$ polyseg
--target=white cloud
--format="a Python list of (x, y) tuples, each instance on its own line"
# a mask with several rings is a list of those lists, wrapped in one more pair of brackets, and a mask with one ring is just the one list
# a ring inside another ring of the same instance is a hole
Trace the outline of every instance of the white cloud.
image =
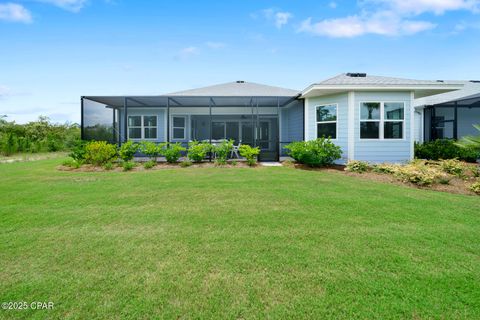
[(389, 11), (382, 11), (374, 14), (367, 14), (355, 15), (342, 18), (328, 19), (313, 23), (311, 18), (304, 20), (297, 31), (302, 32), (306, 32), (314, 35), (338, 38), (348, 38), (360, 36), (368, 34), (374, 34), (388, 36), (409, 35), (435, 28), (436, 25), (427, 21), (413, 20), (404, 19)]
[(189, 46), (191, 47), (188, 47), (181, 49), (177, 55), (177, 58), (184, 59), (188, 59), (199, 54), (200, 52), (199, 48), (194, 46)]
[(78, 12), (87, 4), (87, 0), (37, 0), (37, 1), (51, 4), (66, 10), (73, 12)]
[(333, 1), (331, 2), (330, 2), (328, 6), (332, 9), (338, 8), (337, 7), (337, 3)]
[(275, 25), (278, 29), (282, 28), (282, 26), (286, 25), (291, 17), (292, 17), (292, 14), (288, 12), (276, 12), (275, 15)]
[(227, 45), (224, 43), (220, 42), (216, 42), (208, 41), (210, 42), (206, 42), (205, 44), (208, 48), (213, 49), (220, 49), (225, 47)]
[(254, 19), (258, 19), (260, 15), (261, 16), (267, 20), (273, 22), (274, 25), (279, 29), (281, 29), (284, 25), (288, 24), (289, 21), (293, 16), (290, 12), (282, 11), (272, 8), (268, 8), (270, 9), (265, 9), (261, 11), (261, 15), (257, 14), (259, 12), (250, 14), (250, 16)]
[(13, 3), (5, 3), (0, 5), (0, 20), (11, 22), (15, 22), (30, 23), (32, 22), (32, 17), (30, 12), (26, 8), (19, 4)]
[(476, 12), (478, 12), (480, 8), (480, 0), (367, 0), (367, 2), (382, 4), (397, 12), (405, 14), (413, 14), (418, 15), (429, 12), (438, 15), (443, 14), (448, 11), (465, 10)]

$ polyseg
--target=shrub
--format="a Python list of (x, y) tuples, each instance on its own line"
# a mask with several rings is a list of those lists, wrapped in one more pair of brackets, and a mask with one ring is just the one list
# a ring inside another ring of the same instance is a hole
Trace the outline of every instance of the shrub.
[(72, 158), (76, 160), (82, 161), (85, 160), (86, 148), (86, 142), (84, 141), (78, 140), (80, 141), (75, 142), (73, 146), (72, 147), (71, 153), (68, 155)]
[(362, 173), (368, 171), (369, 167), (370, 167), (368, 163), (369, 162), (354, 160), (348, 162), (345, 168), (346, 171), (353, 172)]
[(63, 166), (79, 169), (82, 163), (81, 162), (76, 160), (72, 158), (68, 158), (62, 162)]
[(150, 169), (156, 166), (157, 162), (153, 160), (150, 160), (144, 163), (144, 168), (146, 169)]
[(122, 164), (123, 170), (125, 171), (129, 171), (133, 169), (136, 165), (136, 163), (132, 161), (124, 161)]
[(213, 148), (216, 155), (215, 162), (218, 164), (222, 165), (226, 164), (226, 163), (228, 156), (232, 150), (233, 146), (233, 140), (227, 140), (229, 141), (224, 141)]
[(193, 164), (192, 161), (188, 160), (184, 160), (186, 161), (182, 161), (180, 164), (181, 167), (188, 167), (192, 165)]
[(239, 147), (239, 151), (241, 156), (246, 158), (248, 166), (253, 166), (256, 164), (258, 156), (260, 152), (260, 148), (258, 147), (253, 148), (249, 145), (244, 144)]
[(153, 142), (148, 141), (144, 141), (141, 146), (140, 149), (142, 153), (149, 157), (151, 161), (157, 162), (157, 159), (161, 153), (161, 146), (160, 146)]
[(469, 187), (470, 189), (470, 190), (479, 195), (480, 195), (480, 181), (474, 183)]
[(86, 162), (95, 165), (100, 166), (106, 163), (112, 161), (116, 157), (117, 153), (117, 149), (115, 145), (108, 143), (104, 141), (93, 141), (88, 143), (85, 147), (85, 158)]
[(432, 184), (438, 180), (438, 179), (445, 178), (445, 174), (440, 171), (435, 167), (429, 166), (424, 162), (413, 162), (407, 165), (402, 166), (398, 166), (394, 173), (395, 176), (399, 178), (404, 182), (409, 182), (421, 186), (427, 186)]
[(320, 138), (315, 140), (294, 142), (283, 147), (288, 150), (288, 154), (298, 162), (314, 167), (330, 165), (336, 160), (341, 158), (342, 151), (340, 147), (335, 145), (329, 138)]
[(112, 162), (108, 162), (104, 164), (103, 167), (105, 170), (112, 170), (114, 166)]
[(446, 160), (441, 160), (440, 162), (440, 166), (443, 171), (449, 174), (460, 176), (463, 176), (464, 171), (464, 167), (462, 163), (456, 159), (450, 159)]
[(376, 172), (377, 173), (394, 174), (398, 168), (398, 165), (394, 165), (386, 163), (384, 163), (382, 164), (374, 165), (372, 169), (372, 171)]
[(229, 163), (233, 166), (236, 166), (238, 164), (237, 160), (233, 160)]
[(196, 162), (201, 162), (212, 149), (212, 145), (208, 143), (202, 142), (194, 141), (189, 143), (188, 152), (188, 157), (191, 161)]
[(163, 143), (159, 145), (159, 146), (161, 150), (161, 155), (163, 155), (169, 163), (176, 163), (181, 156), (181, 152), (185, 151), (186, 149), (179, 143)]
[(123, 143), (119, 149), (119, 156), (123, 161), (127, 162), (132, 160), (139, 149), (139, 145), (137, 143), (130, 141), (126, 141), (128, 142)]
[(471, 168), (472, 174), (475, 177), (480, 177), (480, 166), (475, 166)]
[(452, 159), (458, 158), (457, 159), (469, 162), (476, 162), (477, 159), (480, 158), (480, 150), (468, 144), (469, 145), (462, 146), (453, 140), (449, 139), (439, 139), (433, 141), (421, 143), (415, 143), (415, 157), (419, 159), (433, 160)]

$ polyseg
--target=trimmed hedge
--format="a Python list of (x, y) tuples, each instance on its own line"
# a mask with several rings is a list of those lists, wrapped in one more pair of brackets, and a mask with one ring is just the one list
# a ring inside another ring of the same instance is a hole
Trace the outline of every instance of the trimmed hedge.
[(415, 143), (415, 158), (420, 159), (432, 160), (453, 159), (457, 159), (469, 162), (475, 163), (480, 157), (480, 152), (472, 147), (462, 147), (457, 145), (455, 140), (449, 139), (440, 139), (432, 141), (421, 143)]

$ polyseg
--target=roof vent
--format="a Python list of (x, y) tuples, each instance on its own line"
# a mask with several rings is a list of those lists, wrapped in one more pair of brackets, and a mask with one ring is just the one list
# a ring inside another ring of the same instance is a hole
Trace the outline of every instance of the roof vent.
[(445, 81), (443, 80), (436, 80), (436, 82), (443, 83)]
[(367, 74), (365, 73), (348, 73), (346, 74), (348, 77), (352, 77), (357, 78), (361, 77), (363, 78), (367, 76)]
[(246, 82), (242, 80), (238, 80), (237, 79), (236, 83), (242, 84)]

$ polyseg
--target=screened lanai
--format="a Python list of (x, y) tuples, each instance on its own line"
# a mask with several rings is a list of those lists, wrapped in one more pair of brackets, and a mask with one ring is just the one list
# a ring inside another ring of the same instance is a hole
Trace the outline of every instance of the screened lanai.
[(213, 143), (227, 139), (233, 139), (235, 145), (246, 144), (261, 147), (260, 161), (277, 161), (283, 153), (283, 146), (293, 141), (303, 140), (303, 100), (297, 100), (298, 91), (242, 82), (235, 82), (226, 84), (158, 96), (82, 96), (82, 138), (86, 140), (105, 140), (120, 144), (126, 140), (164, 142), (178, 142), (187, 147), (190, 141), (206, 141)]
[(478, 131), (472, 126), (480, 123), (480, 94), (475, 94), (461, 99), (449, 101), (437, 104), (426, 106), (424, 110), (424, 137), (425, 141), (448, 138), (451, 139), (459, 139), (465, 136), (472, 135), (478, 135)]

